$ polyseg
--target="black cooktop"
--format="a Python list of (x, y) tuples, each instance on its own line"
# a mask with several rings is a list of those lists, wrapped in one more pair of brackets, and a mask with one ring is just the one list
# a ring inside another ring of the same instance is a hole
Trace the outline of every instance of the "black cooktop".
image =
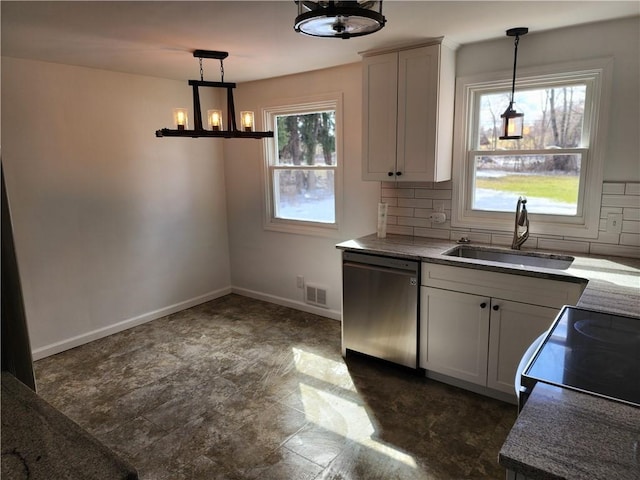
[(634, 405), (640, 407), (640, 318), (630, 317), (574, 307), (565, 306), (560, 312), (544, 340), (527, 366), (522, 376), (522, 385), (531, 388), (538, 381), (581, 391)]

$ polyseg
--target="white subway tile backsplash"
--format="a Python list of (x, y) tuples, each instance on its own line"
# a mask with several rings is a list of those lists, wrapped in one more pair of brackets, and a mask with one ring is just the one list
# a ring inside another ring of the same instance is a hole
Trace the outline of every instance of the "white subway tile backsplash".
[(619, 256), (623, 257), (640, 258), (640, 247), (628, 246), (605, 244), (595, 243), (591, 243), (590, 249), (590, 253), (593, 254), (611, 256)]
[(414, 235), (414, 231), (413, 227), (405, 226), (392, 225), (388, 225), (387, 228), (387, 233), (390, 233), (402, 235), (407, 235), (412, 236)]
[(624, 208), (620, 207), (602, 207), (600, 212), (600, 218), (607, 218), (608, 214), (613, 213), (622, 213)]
[(408, 217), (398, 217), (398, 221), (397, 224), (401, 226), (425, 227), (431, 227), (431, 221), (427, 219), (422, 218)]
[(606, 182), (604, 183), (603, 184), (603, 188), (602, 193), (605, 194), (624, 194), (625, 192), (625, 183), (620, 183)]
[(640, 222), (638, 221), (632, 221), (624, 220), (622, 223), (622, 233), (633, 233), (640, 234)]
[(602, 195), (602, 206), (611, 207), (625, 207), (640, 208), (640, 196), (622, 195)]
[(474, 232), (467, 232), (455, 230), (450, 231), (450, 239), (456, 241), (463, 237), (467, 237), (472, 243), (489, 244), (491, 243), (491, 236), (490, 234)]
[(640, 221), (640, 209), (638, 208), (624, 208), (623, 211), (623, 220), (629, 220)]
[(589, 253), (589, 242), (582, 242), (566, 240), (554, 240), (542, 238), (538, 238), (538, 248), (546, 250), (557, 250), (574, 252), (581, 253)]
[(640, 236), (639, 234), (631, 233), (624, 233), (620, 234), (620, 245), (635, 246), (640, 246)]
[(405, 217), (412, 217), (413, 215), (413, 209), (411, 208), (392, 207), (388, 207), (388, 215), (391, 215)]
[(448, 220), (443, 223), (440, 224), (434, 223), (431, 224), (431, 227), (435, 229), (445, 229), (448, 231), (450, 231), (451, 227), (450, 220), (449, 222)]
[(491, 244), (505, 246), (511, 246), (513, 239), (512, 235), (498, 234), (492, 234), (491, 237)]
[[(462, 236), (470, 238), (473, 243), (511, 246), (512, 235), (506, 232), (496, 232), (489, 230), (478, 229), (452, 228), (449, 220), (452, 207), (452, 189), (451, 181), (438, 183), (426, 182), (381, 182), (381, 199), (389, 205), (388, 233), (457, 240)], [(572, 238), (555, 235), (532, 235), (523, 246), (524, 250), (538, 249), (571, 251), (569, 252), (636, 257), (640, 256), (640, 182), (604, 182), (598, 235), (597, 239)], [(623, 214), (623, 234), (606, 233), (607, 218), (610, 213)], [(442, 204), (448, 220), (443, 224), (432, 224), (428, 218), (438, 204)]]
[(430, 216), (433, 212), (433, 209), (430, 208), (428, 209), (415, 208), (414, 211), (414, 216), (420, 218), (426, 218)]
[(413, 207), (426, 209), (427, 208), (432, 208), (434, 202), (430, 199), (420, 198), (419, 199), (415, 198), (398, 198), (398, 207)]
[(414, 189), (406, 188), (408, 189), (402, 189), (382, 188), (382, 197), (386, 197), (409, 198), (414, 198)]
[(449, 239), (449, 231), (444, 229), (439, 230), (437, 229), (433, 229), (416, 227), (414, 233), (415, 236), (444, 239)]
[(600, 218), (599, 223), (599, 231), (606, 231), (608, 222), (607, 218)]
[(418, 198), (444, 199), (451, 199), (452, 191), (450, 190), (437, 190), (419, 189), (415, 189), (415, 197)]
[(640, 182), (630, 182), (626, 184), (625, 193), (627, 195), (640, 195)]
[(619, 244), (620, 240), (620, 234), (614, 233), (600, 232), (599, 231), (597, 240), (594, 240), (599, 243), (615, 244)]

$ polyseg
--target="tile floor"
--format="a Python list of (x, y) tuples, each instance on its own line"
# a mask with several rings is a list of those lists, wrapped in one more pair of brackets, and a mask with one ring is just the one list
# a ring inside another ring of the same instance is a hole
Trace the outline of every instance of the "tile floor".
[(136, 466), (143, 480), (172, 480), (273, 479), (282, 480), (503, 479), (504, 471), (497, 463), (498, 451), (517, 415), (513, 406), (435, 382), (399, 368), (357, 356), (340, 357), (340, 322), (236, 295), (230, 295), (35, 362), (39, 394)]

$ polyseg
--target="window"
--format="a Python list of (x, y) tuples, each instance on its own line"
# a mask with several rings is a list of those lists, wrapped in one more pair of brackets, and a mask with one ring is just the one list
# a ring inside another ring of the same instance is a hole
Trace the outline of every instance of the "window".
[(602, 101), (610, 72), (609, 61), (594, 61), (564, 67), (560, 72), (557, 67), (518, 71), (515, 99), (515, 109), (525, 114), (523, 138), (519, 140), (500, 140), (501, 115), (510, 101), (510, 80), (508, 76), (498, 79), (487, 76), (458, 79), (457, 116), (466, 119), (463, 128), (458, 128), (454, 158), (454, 207), (452, 213), (452, 226), (504, 230), (512, 230), (515, 207), (519, 196), (527, 197), (533, 232), (593, 238), (597, 236), (602, 178), (602, 150), (607, 103)]
[(267, 202), (265, 227), (269, 229), (299, 233), (327, 233), (337, 229), (341, 194), (339, 190), (341, 169), (339, 128), (341, 118), (340, 99), (333, 96), (329, 98), (307, 99), (288, 106), (272, 107), (264, 110), (266, 125), (274, 131), (274, 138), (266, 142), (266, 180)]

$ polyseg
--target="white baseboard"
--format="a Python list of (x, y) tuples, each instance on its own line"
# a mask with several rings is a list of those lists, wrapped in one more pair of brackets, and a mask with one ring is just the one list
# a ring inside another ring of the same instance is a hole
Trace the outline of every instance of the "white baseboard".
[(231, 287), (226, 287), (221, 289), (171, 305), (104, 327), (67, 339), (58, 342), (34, 349), (32, 353), (33, 361), (38, 360), (61, 352), (136, 326), (180, 311), (223, 296), (232, 293)]
[(232, 293), (268, 302), (298, 310), (339, 321), (341, 320), (341, 312), (339, 311), (312, 306), (300, 301), (296, 301), (285, 298), (237, 287), (232, 287), (231, 289)]

